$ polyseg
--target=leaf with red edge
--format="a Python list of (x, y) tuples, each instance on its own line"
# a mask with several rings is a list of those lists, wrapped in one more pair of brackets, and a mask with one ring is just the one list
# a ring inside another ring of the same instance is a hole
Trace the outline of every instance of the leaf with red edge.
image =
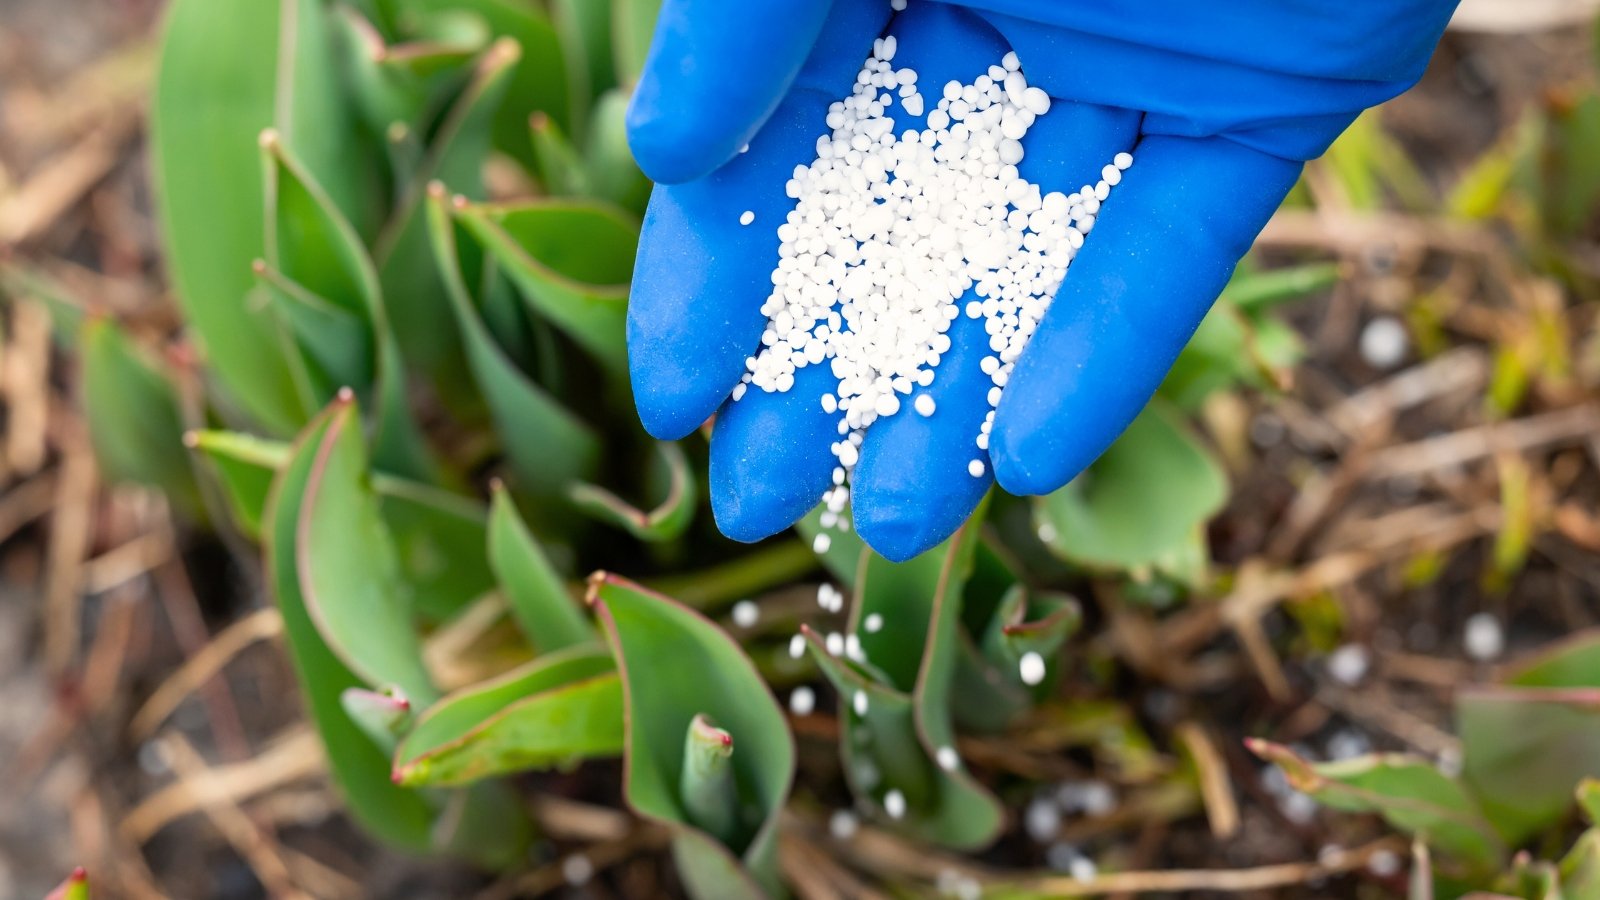
[(574, 505), (600, 521), (619, 526), (643, 541), (666, 541), (680, 536), (691, 522), (698, 499), (694, 475), (680, 446), (671, 442), (655, 442), (651, 471), (663, 494), (661, 502), (649, 510), (640, 509), (604, 487), (584, 482), (574, 485), (569, 493)]
[(396, 751), (393, 772), (396, 782), (409, 786), (466, 784), (491, 776), (567, 763), (577, 759), (616, 755), (623, 747), (622, 689), (609, 653), (592, 643), (545, 656), (502, 676), (458, 691), (442, 699), (424, 714)]
[(266, 504), (262, 530), (266, 574), (284, 622), (286, 640), (311, 720), (323, 741), (331, 777), (355, 819), (377, 837), (412, 851), (423, 852), (431, 847), (433, 812), (426, 798), (390, 782), (387, 757), (345, 712), (340, 699), (344, 690), (364, 685), (329, 648), (308, 613), (301, 586), (296, 534), (307, 482), (338, 406), (317, 415), (297, 440), (286, 462), (275, 478)]
[(317, 446), (295, 527), (295, 545), (299, 582), (307, 610), (329, 648), (372, 685), (395, 685), (415, 700), (426, 703), (439, 695), (422, 661), (421, 642), (412, 622), (411, 605), (399, 573), (399, 561), (370, 483), (367, 457), (354, 398), (344, 393), (331, 407), (327, 428)]
[[(777, 821), (793, 780), (796, 750), (784, 716), (759, 673), (740, 647), (705, 617), (675, 601), (608, 573), (596, 573), (590, 580), (589, 599), (605, 632), (623, 679), (626, 702), (625, 796), (637, 813), (667, 825), (674, 833), (674, 855), (689, 891), (699, 898), (753, 898), (781, 894), (776, 867)], [(688, 729), (696, 716), (704, 714), (731, 738), (733, 780), (739, 796), (730, 838), (725, 844), (689, 822), (682, 790)]]
[(84, 868), (78, 867), (61, 883), (47, 894), (43, 900), (89, 900), (90, 895), (87, 874)]
[[(964, 771), (956, 748), (950, 701), (961, 656), (960, 637), (961, 594), (972, 567), (985, 507), (981, 507), (948, 542), (908, 563), (892, 564), (865, 550), (856, 565), (857, 599), (849, 627), (859, 636), (867, 663), (831, 657), (813, 631), (804, 630), (814, 657), (841, 697), (841, 755), (847, 777), (858, 796), (872, 797), (886, 823), (922, 839), (964, 849), (985, 846), (997, 836), (1004, 816), (996, 797)], [(891, 790), (906, 802), (898, 820), (887, 807)], [(882, 629), (866, 633), (861, 624), (868, 615), (883, 617)], [(858, 714), (856, 694), (865, 695), (865, 714)], [(924, 636), (920, 643), (905, 638), (918, 633)]]
[(1280, 767), (1292, 786), (1331, 808), (1352, 812), (1379, 813), (1390, 825), (1407, 833), (1424, 836), (1429, 844), (1476, 870), (1492, 870), (1504, 857), (1507, 849), (1471, 795), (1459, 782), (1440, 772), (1429, 761), (1404, 754), (1374, 754), (1328, 763), (1311, 763), (1283, 745), (1259, 739), (1248, 739), (1245, 744), (1255, 755)]

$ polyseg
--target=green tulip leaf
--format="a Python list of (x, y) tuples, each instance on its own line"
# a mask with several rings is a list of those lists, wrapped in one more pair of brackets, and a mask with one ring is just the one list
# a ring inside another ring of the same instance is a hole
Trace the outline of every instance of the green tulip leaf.
[(1285, 746), (1253, 738), (1246, 743), (1253, 753), (1283, 770), (1292, 786), (1331, 808), (1351, 812), (1379, 813), (1391, 826), (1409, 834), (1422, 836), (1430, 845), (1477, 870), (1493, 869), (1505, 856), (1506, 848), (1467, 789), (1425, 760), (1402, 754), (1375, 754), (1322, 764), (1309, 763)]
[[(849, 627), (861, 643), (862, 656), (854, 660), (831, 657), (818, 637), (807, 629), (808, 644), (821, 669), (841, 695), (841, 753), (847, 777), (858, 796), (871, 796), (886, 822), (918, 838), (967, 850), (989, 844), (1000, 830), (1004, 814), (997, 800), (962, 769), (956, 749), (951, 706), (962, 655), (961, 596), (972, 569), (987, 500), (953, 537), (935, 549), (906, 563), (892, 564), (865, 550), (856, 565), (856, 600)], [(882, 623), (875, 632), (864, 628), (869, 616)], [(858, 705), (857, 694), (864, 696), (865, 713)], [(920, 634), (922, 641), (905, 639)]]
[(630, 95), (621, 88), (609, 90), (596, 101), (584, 146), (587, 195), (613, 204), (636, 215), (642, 215), (651, 193), (651, 183), (640, 170), (632, 155), (627, 139), (626, 116)]
[(1205, 316), (1160, 385), (1159, 395), (1179, 409), (1192, 412), (1199, 409), (1211, 394), (1235, 385), (1247, 377), (1247, 363), (1251, 334), (1247, 318), (1234, 307), (1219, 301)]
[(395, 754), (394, 779), (405, 786), (462, 785), (497, 775), (564, 764), (579, 759), (616, 755), (623, 747), (622, 687), (609, 654), (599, 644), (588, 644), (545, 656), (502, 676), (448, 695), (426, 711)]
[(368, 477), (366, 450), (361, 439), (355, 401), (347, 396), (336, 401), (307, 478), (295, 534), (295, 556), (299, 563), (300, 589), (306, 609), (328, 647), (350, 668), (375, 685), (394, 685), (411, 697), (426, 703), (438, 695), (422, 662), (420, 640), (413, 626), (411, 604), (400, 577), (398, 560)]
[(485, 327), (475, 307), (463, 273), (456, 226), (442, 190), (433, 191), (428, 204), (428, 223), (448, 299), (466, 343), (470, 368), (484, 396), (521, 485), (540, 497), (560, 496), (569, 485), (594, 470), (600, 445), (590, 429), (560, 405), (515, 366)]
[[(377, 273), (355, 230), (304, 166), (294, 159), (280, 139), (271, 131), (262, 134), (269, 224), (265, 271), (276, 270), (303, 289), (300, 295), (310, 294), (325, 301), (324, 305), (364, 317), (373, 345), (374, 370), (360, 382), (333, 386), (351, 388), (374, 407), (376, 420), (372, 437), (374, 458), (383, 469), (429, 482), (439, 475), (408, 402), (404, 369), (381, 294)], [(365, 347), (356, 345), (348, 352), (361, 353)]]
[(571, 133), (579, 123), (574, 120), (580, 113), (569, 86), (566, 56), (568, 52), (542, 6), (514, 0), (451, 0), (454, 8), (480, 15), (493, 33), (514, 40), (521, 50), (510, 77), (504, 100), (493, 113), (492, 132), (495, 147), (526, 165), (533, 164), (527, 124), (530, 113), (543, 112)]
[(1093, 568), (1118, 569), (1167, 568), (1182, 555), (1189, 541), (1226, 502), (1228, 487), (1225, 472), (1170, 408), (1155, 400), (1101, 458), (1060, 491), (1034, 501), (1035, 519), (1050, 548), (1065, 560)]
[(1581, 834), (1559, 864), (1558, 875), (1564, 898), (1583, 898), (1600, 896), (1600, 829), (1592, 828)]
[(1600, 826), (1600, 800), (1600, 780), (1586, 777), (1579, 783), (1576, 793), (1577, 803), (1591, 827), (1582, 833), (1561, 862), (1559, 870), (1562, 884), (1571, 897), (1583, 897), (1600, 896)]
[(315, 294), (260, 259), (254, 268), (267, 295), (277, 304), (288, 327), (303, 351), (315, 377), (313, 389), (320, 396), (330, 397), (341, 386), (369, 385), (373, 370), (372, 333), (363, 315), (338, 306)]
[[(952, 712), (956, 722), (964, 729), (982, 733), (1000, 733), (1034, 710), (1040, 699), (1049, 694), (1055, 681), (1060, 648), (1081, 626), (1081, 610), (1072, 598), (1048, 593), (1032, 593), (1015, 581), (1006, 589), (977, 641), (964, 631), (959, 634), (958, 658), (950, 690)], [(1021, 676), (1021, 659), (1030, 652), (1038, 654), (1046, 663), (1045, 677), (1036, 685), (1028, 685)], [(970, 602), (973, 589), (969, 586), (966, 600)]]
[[(396, 785), (390, 778), (387, 741), (352, 692), (364, 690), (362, 681), (324, 641), (324, 628), (314, 620), (301, 586), (310, 581), (339, 581), (307, 572), (328, 567), (303, 557), (308, 506), (315, 502), (344, 504), (352, 500), (344, 485), (317, 482), (340, 477), (350, 451), (337, 452), (356, 432), (354, 411), (348, 402), (338, 402), (316, 418), (297, 442), (274, 482), (265, 520), (265, 550), (268, 571), (284, 622), (299, 682), (323, 742), (332, 776), (357, 821), (379, 838), (412, 851), (443, 850), (498, 869), (510, 865), (524, 854), (532, 833), (530, 823), (512, 795), (492, 784), (445, 796), (419, 793)], [(356, 576), (369, 558), (354, 554), (334, 562)], [(371, 523), (351, 522), (362, 534), (373, 534)], [(338, 544), (343, 549), (360, 539), (355, 533)], [(341, 519), (367, 518), (346, 508)], [(382, 621), (375, 623), (375, 632), (386, 632)], [(362, 719), (352, 718), (351, 706)]]
[(533, 314), (565, 333), (616, 376), (626, 378), (625, 318), (627, 297), (639, 225), (614, 207), (591, 201), (552, 199), (505, 205), (469, 205), (455, 212), (459, 221), (499, 263)]
[(1242, 310), (1254, 313), (1331, 288), (1338, 283), (1341, 276), (1341, 264), (1333, 262), (1317, 262), (1264, 270), (1241, 265), (1222, 292), (1220, 299)]
[(358, 126), (357, 103), (346, 79), (341, 50), (342, 41), (333, 8), (326, 0), (277, 0), (282, 5), (281, 22), (293, 24), (293, 31), (282, 34), (277, 73), (276, 116), (271, 124), (285, 144), (317, 182), (325, 187), (328, 199), (360, 235), (369, 236), (375, 230), (381, 183), (368, 158), (373, 149)]
[(662, 541), (674, 539), (682, 534), (691, 522), (698, 499), (694, 475), (680, 446), (671, 442), (655, 442), (652, 472), (656, 481), (665, 483), (664, 497), (658, 505), (648, 511), (638, 509), (607, 489), (595, 484), (580, 483), (573, 486), (570, 496), (575, 506), (598, 520), (625, 529), (642, 541)]
[(83, 406), (96, 459), (108, 479), (157, 487), (182, 510), (194, 516), (202, 509), (199, 491), (189, 457), (182, 445), (184, 430), (176, 386), (160, 361), (148, 357), (116, 324), (102, 318), (85, 319), (80, 336)]
[[(453, 10), (443, 10), (431, 20), (439, 26), (431, 31), (384, 47), (377, 61), (392, 72), (421, 80), (430, 80), (442, 74), (453, 74), (489, 45), (493, 36), (485, 22), (477, 16)], [(406, 120), (418, 118), (415, 113)]]
[(328, 647), (309, 613), (301, 589), (301, 561), (297, 553), (299, 524), (303, 517), (302, 503), (333, 419), (348, 412), (338, 405), (316, 417), (297, 440), (274, 481), (263, 521), (265, 568), (282, 617), (290, 653), (310, 716), (322, 739), (332, 777), (355, 819), (373, 835), (411, 851), (424, 851), (430, 847), (433, 813), (425, 797), (396, 785), (390, 780), (388, 758), (344, 709), (341, 696), (348, 689), (366, 686)]
[(1587, 629), (1573, 634), (1548, 646), (1540, 653), (1514, 667), (1503, 680), (1507, 686), (1542, 688), (1585, 688), (1600, 687), (1600, 629)]
[(494, 588), (494, 578), (484, 551), (488, 530), (487, 512), (481, 501), (414, 481), (378, 473), (371, 478), (383, 521), (390, 534), (398, 556), (400, 577), (410, 590), (415, 613), (434, 623), (445, 621)]
[(379, 292), (376, 273), (358, 234), (308, 168), (292, 155), (277, 132), (269, 128), (260, 137), (263, 155), (267, 224), (264, 256), (270, 266), (304, 287), (306, 291), (370, 323), (381, 314), (376, 309)]
[(505, 871), (525, 862), (535, 835), (534, 823), (529, 818), (523, 796), (515, 787), (499, 781), (481, 781), (459, 790), (429, 791), (429, 796), (438, 799), (440, 808), (431, 833), (432, 846), (445, 853), (470, 860), (483, 869)]
[(567, 136), (553, 120), (544, 114), (536, 113), (529, 119), (533, 151), (546, 193), (551, 196), (581, 196), (585, 191), (586, 173), (578, 153)]
[[(980, 530), (988, 505), (987, 496), (960, 531), (937, 547), (905, 563), (892, 563), (867, 550), (862, 553), (855, 572), (855, 600), (849, 627), (859, 635), (865, 656), (889, 677), (891, 686), (910, 694), (925, 676), (926, 656), (933, 644), (929, 636), (959, 622), (961, 591), (971, 573)], [(866, 617), (877, 615), (884, 626), (873, 633), (864, 628)], [(907, 635), (921, 635), (924, 640), (906, 640)], [(937, 619), (948, 612), (948, 623)]]
[(918, 738), (911, 696), (886, 685), (862, 665), (828, 654), (823, 637), (805, 625), (801, 629), (819, 669), (838, 692), (840, 709), (840, 751), (845, 775), (857, 797), (870, 798), (887, 822), (893, 817), (884, 811), (884, 798), (894, 790), (908, 803), (904, 821), (891, 823), (915, 833), (927, 832), (938, 824), (939, 786), (932, 755)]
[[(490, 37), (482, 20), (471, 16), (480, 28), (462, 30), (455, 34), (402, 39), (392, 42), (358, 10), (343, 4), (336, 7), (336, 22), (343, 38), (355, 103), (372, 131), (383, 134), (407, 123), (422, 122), (454, 80), (488, 44)], [(396, 165), (397, 175), (413, 174), (406, 165)]]
[(1032, 594), (1019, 583), (1008, 591), (984, 636), (982, 645), (985, 655), (998, 666), (1015, 674), (1021, 658), (1028, 652), (1037, 653), (1048, 660), (1056, 654), (1067, 639), (1077, 632), (1082, 623), (1082, 609), (1071, 597), (1051, 593)]
[(1456, 726), (1463, 743), (1462, 781), (1473, 791), (1490, 820), (1510, 844), (1519, 844), (1538, 831), (1556, 825), (1567, 815), (1574, 789), (1583, 777), (1600, 771), (1600, 687), (1516, 687), (1482, 686), (1461, 688), (1456, 697)]
[(513, 500), (503, 486), (495, 485), (488, 531), (488, 559), (514, 618), (531, 645), (542, 654), (596, 641), (597, 635), (563, 581), (518, 513)]
[(522, 51), (516, 42), (503, 37), (483, 52), (474, 63), (467, 84), (452, 101), (411, 169), (409, 176), (397, 189), (390, 215), (376, 241), (373, 252), (396, 336), (407, 362), (428, 375), (447, 397), (470, 395), (461, 365), (461, 349), (454, 318), (447, 304), (439, 302), (444, 289), (439, 264), (429, 249), (429, 236), (424, 209), (429, 185), (436, 180), (450, 185), (453, 192), (473, 198), (483, 195), (482, 170), (491, 147), (491, 129)]
[(613, 4), (613, 31), (612, 42), (616, 64), (616, 79), (619, 84), (631, 87), (639, 78), (649, 51), (663, 0), (610, 0)]
[(155, 200), (161, 224), (165, 256), (186, 321), (229, 400), (278, 434), (291, 433), (306, 414), (281, 345), (274, 337), (279, 330), (271, 309), (249, 299), (255, 286), (249, 266), (264, 248), (264, 212), (256, 136), (275, 121), (281, 3), (252, 0), (174, 0), (169, 7), (150, 115)]
[[(704, 898), (752, 898), (780, 894), (776, 868), (777, 823), (794, 775), (795, 748), (783, 714), (757, 670), (737, 644), (699, 613), (615, 576), (598, 573), (591, 580), (589, 599), (605, 632), (623, 679), (626, 702), (625, 794), (630, 805), (643, 816), (667, 825), (674, 832), (674, 853), (682, 878), (694, 896)], [(698, 715), (704, 715), (732, 738), (732, 754), (728, 762), (739, 797), (731, 839), (720, 840), (694, 824), (684, 795), (686, 734)]]
[(1591, 826), (1600, 824), (1600, 779), (1587, 776), (1580, 780), (1574, 792), (1578, 806), (1582, 813), (1584, 818)]
[(730, 733), (716, 726), (703, 714), (696, 714), (687, 730), (679, 789), (688, 822), (726, 845), (738, 839), (740, 814), (737, 788), (730, 760), (733, 752), (733, 741)]
[[(403, 580), (412, 588), (417, 613), (433, 621), (445, 620), (495, 586), (483, 552), (487, 528), (485, 509), (478, 501), (434, 487), (379, 472), (372, 475), (372, 486), (378, 497), (382, 517), (392, 535), (398, 553)], [(269, 486), (276, 472), (288, 461), (289, 449), (285, 444), (235, 432), (201, 431), (188, 434), (185, 439), (212, 465), (235, 523), (246, 536), (257, 537)]]
[(574, 111), (580, 111), (591, 99), (615, 86), (616, 78), (612, 47), (612, 4), (607, 0), (555, 0), (551, 5), (552, 20), (560, 36), (565, 53), (569, 81), (574, 98)]
[(262, 536), (262, 522), (271, 488), (276, 474), (288, 461), (290, 450), (288, 445), (243, 433), (220, 431), (195, 431), (184, 435), (185, 444), (198, 452), (218, 484), (234, 525), (248, 538), (257, 539)]
[[(834, 579), (846, 585), (854, 585), (857, 580), (857, 573), (862, 561), (870, 551), (854, 529), (844, 530), (834, 527), (824, 528), (821, 523), (827, 514), (824, 506), (819, 505), (794, 525), (807, 544), (816, 549), (817, 535), (827, 532), (828, 539), (822, 552), (816, 554), (817, 559)], [(844, 512), (837, 514), (837, 519), (848, 520), (849, 512), (847, 507)], [(907, 562), (915, 565), (925, 554)]]

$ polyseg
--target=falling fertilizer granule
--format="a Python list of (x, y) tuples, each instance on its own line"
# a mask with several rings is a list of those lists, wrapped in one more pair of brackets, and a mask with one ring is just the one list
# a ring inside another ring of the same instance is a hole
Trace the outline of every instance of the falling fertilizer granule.
[[(929, 111), (915, 70), (893, 68), (896, 37), (878, 40), (849, 97), (830, 106), (814, 163), (796, 168), (785, 189), (796, 205), (777, 229), (781, 245), (771, 293), (761, 307), (768, 324), (732, 398), (739, 401), (751, 385), (767, 393), (791, 390), (798, 368), (827, 363), (837, 380), (837, 391), (820, 398), (824, 411), (839, 414), (833, 485), (824, 495), (823, 527), (849, 527), (842, 514), (849, 497), (848, 481), (868, 427), (909, 407), (922, 417), (939, 414), (927, 390), (951, 341), (947, 331), (959, 315), (983, 320), (991, 351), (980, 364), (994, 384), (988, 393), (989, 412), (973, 442), (972, 477), (985, 475), (989, 433), (1005, 385), (1105, 201), (1134, 159), (1121, 152), (1102, 171), (1100, 180), (1073, 193), (1045, 192), (1018, 174), (1026, 133), (1052, 103), (1044, 90), (1028, 85), (1015, 52), (970, 83), (948, 82)], [(925, 127), (896, 134), (892, 117), (896, 101), (910, 117), (927, 112)], [(826, 551), (825, 535), (818, 535), (818, 552)]]

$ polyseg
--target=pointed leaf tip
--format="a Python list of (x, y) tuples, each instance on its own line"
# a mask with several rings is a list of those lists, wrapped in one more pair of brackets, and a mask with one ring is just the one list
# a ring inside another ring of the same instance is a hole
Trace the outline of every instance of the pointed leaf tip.
[(46, 896), (44, 900), (88, 900), (89, 895), (86, 870), (80, 866), (73, 869), (69, 876), (64, 880)]
[(586, 605), (593, 607), (601, 604), (600, 593), (601, 589), (612, 580), (612, 575), (604, 570), (596, 570), (588, 576), (585, 598)]
[(521, 518), (509, 494), (497, 487), (493, 493), (487, 538), (488, 561), (514, 617), (529, 643), (539, 652), (547, 652), (593, 641), (596, 636), (587, 618), (570, 593), (566, 581), (551, 563), (540, 543)]

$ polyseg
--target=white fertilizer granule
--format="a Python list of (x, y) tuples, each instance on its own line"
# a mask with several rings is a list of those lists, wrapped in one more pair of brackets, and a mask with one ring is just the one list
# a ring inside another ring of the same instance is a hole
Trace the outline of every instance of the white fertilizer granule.
[[(788, 392), (802, 367), (827, 364), (839, 387), (820, 399), (825, 412), (839, 415), (834, 484), (823, 496), (828, 524), (845, 527), (849, 474), (858, 461), (866, 428), (909, 407), (925, 418), (938, 414), (933, 397), (915, 390), (932, 385), (941, 358), (951, 348), (950, 325), (961, 314), (983, 322), (990, 344), (979, 368), (993, 381), (969, 474), (984, 477), (994, 411), (1016, 364), (1111, 191), (1134, 161), (1129, 153), (1117, 153), (1097, 182), (1072, 193), (1045, 192), (1019, 175), (1023, 138), (1052, 102), (1043, 90), (1029, 85), (1014, 52), (969, 84), (952, 81), (942, 86), (930, 110), (915, 70), (892, 66), (898, 42), (893, 36), (878, 40), (849, 97), (830, 105), (812, 164), (797, 166), (784, 189), (796, 204), (776, 230), (781, 243), (770, 294), (760, 307), (768, 322), (734, 397), (737, 402), (751, 385), (765, 392)], [(910, 117), (927, 113), (924, 127), (895, 132), (895, 103)]]

